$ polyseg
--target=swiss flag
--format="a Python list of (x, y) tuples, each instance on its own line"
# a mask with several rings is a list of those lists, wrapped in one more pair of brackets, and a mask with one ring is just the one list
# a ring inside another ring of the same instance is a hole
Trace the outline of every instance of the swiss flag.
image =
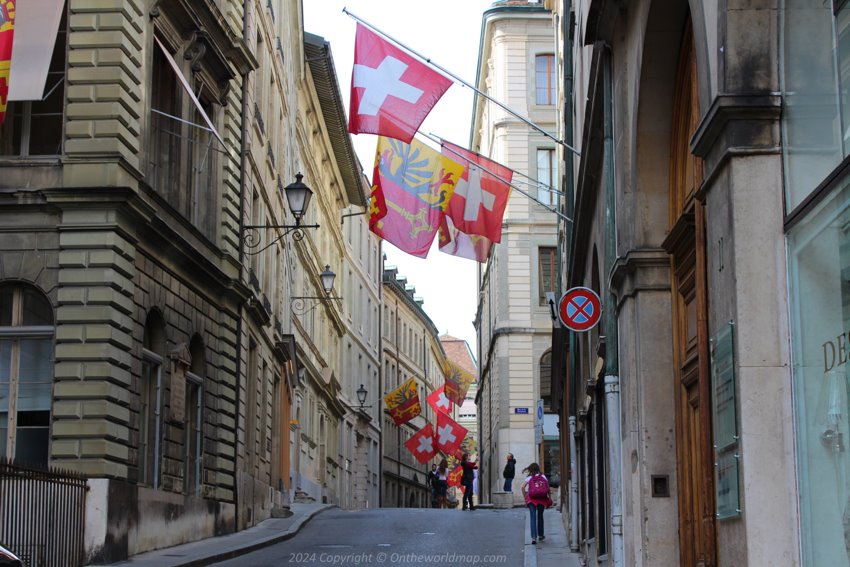
[(433, 107), (451, 84), (450, 80), (358, 23), (356, 33), (350, 104), (349, 132), (376, 134), (410, 143), (419, 127)]
[(447, 215), (458, 230), (466, 234), (483, 236), (495, 243), (501, 242), (502, 220), (511, 190), (512, 170), (478, 154), (443, 140), (441, 153), (467, 167), (457, 183), (447, 210)]
[(404, 444), (417, 460), (423, 464), (434, 457), (438, 453), (436, 442), (432, 425), (429, 423), (421, 429), (407, 441)]
[(460, 446), (467, 434), (468, 430), (454, 421), (451, 417), (441, 412), (437, 412), (437, 428), (436, 432), (437, 446), (445, 455), (453, 455), (459, 450)]
[(480, 263), (486, 263), (493, 244), (488, 238), (478, 235), (469, 235), (458, 230), (454, 225), (450, 217), (445, 216), (441, 221), (438, 231), (439, 247), (439, 251), (448, 254), (477, 261)]
[(446, 396), (444, 392), (444, 385), (425, 398), (427, 402), (437, 414), (442, 413), (448, 414), (450, 412), (452, 403)]

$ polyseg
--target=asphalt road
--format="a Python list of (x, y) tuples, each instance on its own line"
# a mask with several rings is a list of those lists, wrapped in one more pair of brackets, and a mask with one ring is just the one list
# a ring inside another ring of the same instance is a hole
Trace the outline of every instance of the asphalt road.
[(424, 509), (378, 509), (358, 511), (331, 509), (316, 516), (294, 537), (280, 543), (231, 560), (215, 564), (220, 567), (310, 567), (341, 566), (396, 567), (413, 565), (428, 566), (523, 566), (525, 509), (467, 511)]

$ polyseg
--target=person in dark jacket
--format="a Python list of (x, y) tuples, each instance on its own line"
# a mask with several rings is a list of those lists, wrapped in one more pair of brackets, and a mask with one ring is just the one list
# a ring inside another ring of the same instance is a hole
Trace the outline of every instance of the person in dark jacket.
[(507, 454), (507, 461), (503, 471), (504, 485), (504, 492), (512, 492), (512, 483), (515, 476), (515, 469), (516, 461), (512, 453)]
[(462, 472), (461, 483), (463, 487), (463, 505), (462, 510), (475, 510), (472, 501), (474, 486), (475, 475), (474, 470), (477, 469), (477, 464), (473, 462), (469, 461), (469, 453), (463, 453), (461, 461)]

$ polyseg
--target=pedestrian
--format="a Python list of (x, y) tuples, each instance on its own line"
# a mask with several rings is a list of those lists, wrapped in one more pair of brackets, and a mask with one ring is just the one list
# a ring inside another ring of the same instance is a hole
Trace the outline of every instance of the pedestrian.
[(431, 498), (431, 508), (437, 508), (438, 506), (437, 494), (438, 490), (439, 477), (437, 469), (437, 464), (432, 464), (432, 467), (426, 478), (426, 483), (429, 488), (430, 486)]
[(446, 458), (443, 458), (437, 468), (437, 477), (436, 481), (437, 485), (437, 504), (439, 508), (447, 508), (448, 506), (447, 496), (448, 482), (448, 466)]
[(545, 540), (544, 519), (544, 510), (552, 504), (549, 494), (549, 488), (548, 479), (540, 471), (538, 463), (531, 463), (524, 471), (529, 475), (524, 481), (521, 488), (522, 493), (530, 513), (530, 521), (531, 543), (536, 545), (538, 538), (541, 542)]
[(504, 491), (512, 494), (512, 484), (515, 477), (515, 469), (516, 461), (512, 453), (508, 453), (506, 460), (507, 461), (503, 471), (504, 485)]
[(476, 510), (472, 503), (473, 498), (475, 474), (475, 469), (477, 469), (477, 464), (469, 460), (469, 454), (465, 452), (462, 456), (461, 463), (462, 470), (461, 483), (463, 490), (462, 510)]

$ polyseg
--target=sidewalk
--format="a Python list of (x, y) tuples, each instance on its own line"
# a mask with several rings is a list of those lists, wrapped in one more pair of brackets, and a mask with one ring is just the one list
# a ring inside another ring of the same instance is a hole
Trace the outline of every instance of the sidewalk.
[(268, 519), (255, 526), (233, 534), (211, 538), (140, 554), (122, 562), (109, 564), (112, 567), (193, 567), (202, 566), (232, 558), (293, 537), (305, 523), (320, 512), (333, 506), (326, 504), (307, 504), (293, 503), (290, 509), (294, 514), (286, 518), (274, 518)]
[(555, 508), (550, 508), (544, 511), (545, 540), (534, 545), (530, 544), (530, 515), (526, 509), (524, 567), (580, 567), (580, 554), (570, 551), (567, 537), (561, 513)]

